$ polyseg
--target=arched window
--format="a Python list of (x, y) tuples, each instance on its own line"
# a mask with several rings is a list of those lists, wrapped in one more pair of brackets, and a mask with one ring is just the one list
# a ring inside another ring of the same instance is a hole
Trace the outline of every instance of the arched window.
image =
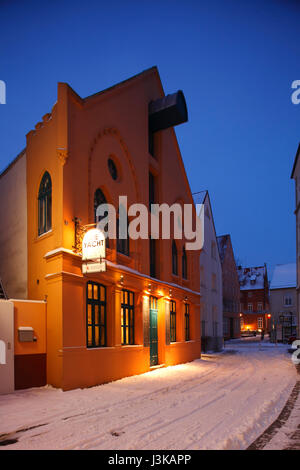
[(187, 256), (186, 252), (185, 247), (183, 247), (182, 258), (182, 277), (183, 279), (187, 279)]
[(38, 198), (38, 236), (51, 230), (52, 226), (52, 185), (51, 178), (48, 172), (45, 172), (42, 178), (39, 189)]
[[(94, 222), (96, 223), (102, 220), (107, 214), (100, 216), (97, 217), (97, 209), (99, 205), (103, 204), (107, 204), (107, 202), (106, 198), (104, 194), (100, 188), (97, 188), (94, 194)], [(107, 236), (106, 241), (106, 245), (108, 248), (109, 244), (109, 239)], [(105, 228), (105, 232), (108, 229), (106, 224)]]
[(172, 244), (172, 272), (174, 275), (178, 275), (178, 264), (177, 249), (175, 241), (173, 239)]

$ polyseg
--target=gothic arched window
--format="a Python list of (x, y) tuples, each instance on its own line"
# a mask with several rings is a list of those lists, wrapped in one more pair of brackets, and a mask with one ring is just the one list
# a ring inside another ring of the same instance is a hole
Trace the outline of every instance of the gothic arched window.
[(52, 184), (50, 174), (47, 172), (45, 172), (42, 178), (39, 189), (38, 198), (38, 236), (51, 230), (52, 226)]
[(182, 277), (183, 279), (187, 279), (187, 256), (186, 252), (185, 247), (183, 247), (182, 258)]

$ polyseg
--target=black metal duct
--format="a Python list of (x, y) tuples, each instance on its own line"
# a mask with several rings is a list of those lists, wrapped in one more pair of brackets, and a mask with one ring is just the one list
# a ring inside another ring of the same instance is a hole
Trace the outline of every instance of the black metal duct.
[(154, 101), (149, 102), (149, 128), (150, 132), (154, 132), (169, 128), (182, 123), (187, 122), (188, 118), (187, 108), (185, 98), (183, 92), (180, 90), (175, 93)]

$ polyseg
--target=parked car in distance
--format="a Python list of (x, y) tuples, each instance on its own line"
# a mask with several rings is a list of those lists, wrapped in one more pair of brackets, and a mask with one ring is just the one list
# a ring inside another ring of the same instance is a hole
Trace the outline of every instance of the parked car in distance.
[(241, 337), (247, 337), (256, 336), (257, 334), (258, 333), (254, 330), (243, 330), (245, 331), (241, 331)]

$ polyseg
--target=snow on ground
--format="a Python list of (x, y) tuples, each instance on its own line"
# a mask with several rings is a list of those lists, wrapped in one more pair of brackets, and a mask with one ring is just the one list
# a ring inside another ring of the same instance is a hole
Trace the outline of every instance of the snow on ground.
[(276, 419), (284, 405), (297, 379), (296, 371), (285, 345), (276, 346), (265, 341), (260, 345), (258, 340), (249, 338), (227, 342), (224, 353), (203, 355), (200, 359), (187, 364), (158, 369), (142, 375), (127, 378), (108, 384), (87, 389), (79, 389), (67, 392), (48, 387), (20, 391), (0, 397), (0, 434), (8, 434), (0, 439), (17, 439), (16, 443), (0, 448), (5, 449), (205, 449), (244, 449)]
[(264, 448), (264, 450), (300, 450), (300, 394), (299, 394), (291, 413), (289, 418), (270, 441)]

